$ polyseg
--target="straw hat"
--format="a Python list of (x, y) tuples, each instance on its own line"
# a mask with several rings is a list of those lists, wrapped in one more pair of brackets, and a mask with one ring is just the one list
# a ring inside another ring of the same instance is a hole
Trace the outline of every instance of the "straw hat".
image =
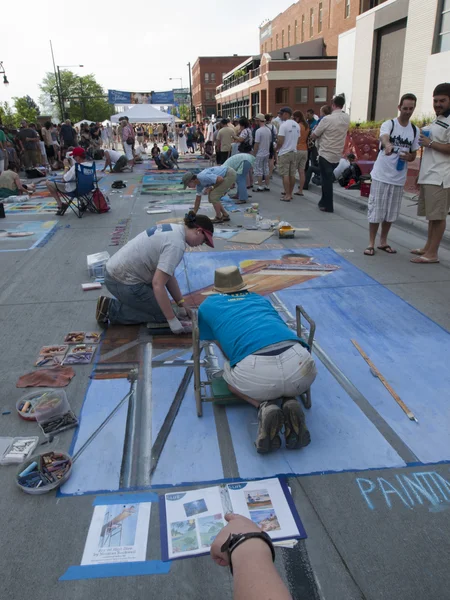
[(203, 295), (209, 295), (217, 293), (225, 293), (225, 294), (244, 291), (256, 286), (254, 285), (246, 285), (243, 279), (238, 267), (234, 266), (228, 266), (226, 267), (222, 267), (215, 270), (214, 285), (214, 291), (208, 292), (204, 292)]

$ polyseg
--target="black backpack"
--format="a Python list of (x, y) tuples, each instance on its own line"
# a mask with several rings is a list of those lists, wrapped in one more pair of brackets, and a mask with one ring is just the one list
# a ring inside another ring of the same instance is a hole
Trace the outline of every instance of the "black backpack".
[[(413, 131), (413, 143), (415, 139), (417, 134), (417, 130), (416, 126), (412, 123), (410, 123), (412, 127)], [(390, 139), (391, 137), (395, 126), (394, 119), (391, 119), (391, 129), (389, 135)], [(382, 150), (381, 143), (380, 141), (379, 152)]]

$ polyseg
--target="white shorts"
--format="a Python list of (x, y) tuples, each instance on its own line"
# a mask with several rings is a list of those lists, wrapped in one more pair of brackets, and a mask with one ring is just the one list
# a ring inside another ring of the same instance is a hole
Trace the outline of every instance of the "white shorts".
[(230, 385), (243, 394), (260, 402), (277, 399), (283, 397), (295, 397), (307, 391), (316, 378), (317, 372), (314, 360), (306, 348), (298, 343), (279, 355), (273, 356), (265, 356), (254, 354), (248, 356), (231, 368), (227, 360), (224, 365), (223, 378)]
[(393, 222), (397, 220), (400, 212), (403, 195), (403, 186), (389, 184), (375, 180), (372, 181), (368, 203), (368, 217), (369, 223)]
[(128, 160), (132, 160), (133, 158), (132, 145), (130, 145), (125, 142), (123, 144), (124, 150), (126, 157)]

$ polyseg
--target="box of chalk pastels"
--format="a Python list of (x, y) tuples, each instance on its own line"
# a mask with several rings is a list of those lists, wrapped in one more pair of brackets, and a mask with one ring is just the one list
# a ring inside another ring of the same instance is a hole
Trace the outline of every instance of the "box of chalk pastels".
[(18, 437), (14, 438), (10, 437), (0, 437), (0, 465), (17, 464), (23, 463), (30, 455), (36, 447), (40, 439), (34, 435), (29, 437)]
[(65, 391), (61, 389), (54, 389), (43, 396), (39, 403), (35, 406), (34, 413), (37, 421), (45, 436), (49, 437), (78, 425), (78, 420), (71, 410)]

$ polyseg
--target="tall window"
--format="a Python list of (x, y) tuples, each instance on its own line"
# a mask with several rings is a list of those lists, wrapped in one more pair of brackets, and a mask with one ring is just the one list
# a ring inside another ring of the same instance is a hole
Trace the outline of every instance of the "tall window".
[(326, 86), (321, 86), (319, 87), (314, 87), (314, 102), (318, 103), (321, 102), (327, 102), (327, 93), (328, 91)]
[(216, 81), (216, 75), (215, 73), (211, 73), (210, 75), (210, 79), (212, 83), (215, 83)]
[(270, 41), (270, 51), (274, 50), (273, 49), (273, 38), (271, 38)]
[(350, 0), (345, 0), (345, 18), (348, 18), (350, 15)]
[(209, 90), (205, 90), (205, 100), (208, 100), (206, 101), (210, 100), (210, 92)]
[(205, 71), (204, 78), (205, 83), (209, 83), (209, 73), (206, 73)]
[(279, 47), (279, 37), (277, 33), (276, 35), (276, 49), (280, 48)]
[(318, 20), (318, 32), (321, 32), (322, 30), (323, 11), (323, 3), (321, 2), (319, 3)]
[(267, 42), (265, 42), (264, 47), (264, 52), (267, 53)]
[(307, 104), (308, 102), (308, 87), (295, 87), (295, 104)]
[(288, 104), (289, 100), (289, 88), (276, 88), (275, 91), (275, 100), (276, 104)]
[(282, 38), (281, 47), (284, 48), (285, 46), (285, 37), (284, 30), (282, 30)]
[(297, 44), (298, 38), (298, 24), (296, 19), (295, 21), (294, 38), (294, 44)]
[(291, 27), (289, 24), (288, 26), (287, 42), (288, 48), (291, 44)]
[(443, 0), (441, 3), (441, 16), (438, 39), (437, 44), (437, 51), (440, 52), (450, 51), (450, 0)]
[(301, 30), (301, 42), (304, 42), (305, 38), (305, 15), (302, 15)]
[(309, 36), (312, 37), (313, 37), (314, 33), (314, 9), (312, 8), (310, 9), (309, 28)]

